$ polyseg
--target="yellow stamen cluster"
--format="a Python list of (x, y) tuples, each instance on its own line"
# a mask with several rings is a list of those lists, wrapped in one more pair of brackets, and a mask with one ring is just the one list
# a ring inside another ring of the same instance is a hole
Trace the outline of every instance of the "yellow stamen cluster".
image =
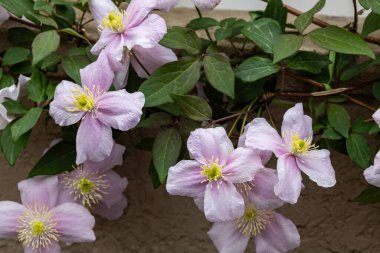
[(201, 173), (201, 175), (206, 177), (209, 182), (210, 180), (210, 182), (219, 180), (223, 175), (222, 171), (222, 167), (218, 164), (218, 160), (215, 160), (215, 162), (211, 162), (207, 165), (205, 165), (201, 166), (203, 170)]
[(124, 31), (124, 27), (123, 22), (125, 12), (116, 10), (115, 10), (111, 12), (105, 17), (104, 17), (102, 21), (100, 23), (102, 24), (98, 27), (102, 30), (106, 28), (119, 32), (120, 32)]
[(54, 242), (58, 242), (59, 233), (56, 228), (57, 224), (54, 218), (54, 214), (49, 210), (47, 206), (43, 205), (39, 205), (35, 204), (37, 205), (30, 206), (26, 212), (21, 216), (19, 218), (21, 225), (17, 227), (18, 237), (19, 241), (26, 247), (30, 247), (34, 250), (48, 249), (52, 244)]
[(236, 223), (239, 231), (244, 235), (250, 237), (254, 237), (259, 234), (271, 223), (272, 219), (273, 212), (269, 211), (265, 211), (257, 209), (256, 208), (251, 206), (247, 208), (243, 216), (242, 217), (238, 219)]
[(72, 91), (73, 95), (71, 98), (72, 98), (72, 102), (73, 106), (71, 107), (67, 107), (64, 109), (70, 112), (75, 112), (80, 111), (91, 112), (95, 110), (96, 109), (96, 105), (94, 95), (90, 90), (86, 87), (84, 92), (83, 92), (79, 90), (74, 90)]
[(301, 139), (299, 135), (300, 134), (294, 134), (291, 139), (291, 151), (293, 154), (304, 155), (302, 154), (307, 154), (311, 149), (316, 148), (315, 145), (312, 145), (312, 138)]

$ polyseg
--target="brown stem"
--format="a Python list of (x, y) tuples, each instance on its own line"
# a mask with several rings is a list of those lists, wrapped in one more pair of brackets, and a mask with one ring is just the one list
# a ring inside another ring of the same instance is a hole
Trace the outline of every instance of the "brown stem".
[(351, 0), (353, 1), (354, 11), (354, 22), (352, 27), (354, 32), (356, 33), (358, 29), (358, 11), (357, 4), (356, 0)]
[(40, 26), (33, 23), (29, 21), (25, 20), (22, 19), (14, 16), (10, 16), (10, 19), (20, 23), (34, 28), (41, 29), (41, 27)]

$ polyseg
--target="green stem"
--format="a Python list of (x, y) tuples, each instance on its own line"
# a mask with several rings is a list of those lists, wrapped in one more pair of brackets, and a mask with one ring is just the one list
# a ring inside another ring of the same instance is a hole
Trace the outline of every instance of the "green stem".
[[(206, 27), (205, 29), (204, 29), (206, 33), (208, 38), (209, 38), (209, 40), (213, 42), (213, 40), (209, 31)], [(199, 18), (203, 18), (203, 16), (199, 8), (197, 7), (195, 7), (196, 10), (198, 14)]]
[[(248, 118), (248, 114), (249, 113), (245, 114), (242, 125), (240, 132), (240, 136), (243, 135), (245, 124), (246, 126), (246, 122)], [(257, 98), (251, 102), (246, 110), (246, 111), (250, 111), (251, 110), (253, 105), (256, 103), (257, 99)]]

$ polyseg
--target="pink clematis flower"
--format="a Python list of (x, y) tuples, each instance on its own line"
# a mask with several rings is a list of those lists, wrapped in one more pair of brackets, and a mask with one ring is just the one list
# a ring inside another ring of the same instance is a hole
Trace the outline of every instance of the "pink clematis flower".
[(114, 144), (113, 149), (109, 157), (100, 162), (95, 162), (87, 161), (72, 171), (63, 174), (59, 176), (60, 194), (59, 192), (58, 203), (75, 202), (89, 208), (92, 212), (110, 220), (115, 220), (121, 217), (127, 205), (127, 198), (123, 195), (128, 183), (126, 178), (122, 177), (112, 170), (113, 166), (122, 165), (123, 159), (123, 154), (125, 151), (125, 147), (118, 144)]
[(2, 24), (9, 19), (10, 16), (7, 10), (1, 6), (0, 7), (0, 25)]
[[(192, 1), (196, 7), (203, 9), (210, 10), (214, 9), (221, 1), (222, 0), (192, 0)], [(158, 0), (157, 3), (156, 8), (163, 11), (169, 11), (175, 6), (179, 3), (179, 0)]]
[(149, 74), (140, 66), (140, 62), (150, 74), (164, 64), (178, 60), (173, 51), (158, 44), (166, 33), (167, 29), (164, 19), (155, 14), (150, 14), (157, 4), (157, 0), (132, 0), (126, 11), (122, 11), (110, 0), (90, 0), (89, 5), (94, 18), (98, 25), (101, 32), (100, 40), (94, 46), (91, 51), (94, 54), (98, 54), (103, 50), (123, 63), (123, 69), (118, 76), (116, 83), (116, 88), (122, 88), (126, 85), (124, 81), (127, 77), (129, 64), (131, 63), (136, 72), (140, 77), (147, 78)]
[(274, 128), (263, 118), (257, 118), (253, 120), (247, 131), (245, 143), (246, 146), (262, 150), (269, 150), (273, 152), (278, 159), (277, 166), (279, 181), (275, 187), (275, 192), (278, 197), (287, 202), (292, 203), (296, 203), (300, 195), (302, 184), (301, 170), (308, 175), (310, 179), (316, 182), (320, 186), (325, 187), (331, 187), (336, 184), (335, 173), (330, 160), (330, 152), (327, 150), (318, 150), (312, 143), (313, 134), (312, 127), (312, 118), (303, 114), (303, 105), (299, 103), (285, 113), (281, 131), (283, 136), (280, 136)]
[(377, 187), (380, 187), (380, 150), (376, 155), (373, 166), (371, 166), (364, 171), (364, 176), (365, 178), (368, 183)]
[(176, 195), (193, 197), (200, 208), (204, 210), (206, 218), (210, 221), (227, 221), (235, 219), (244, 214), (244, 200), (237, 190), (234, 184), (243, 183), (247, 182), (253, 179), (256, 172), (263, 166), (259, 157), (254, 150), (247, 148), (234, 148), (223, 127), (221, 127), (206, 129), (197, 129), (190, 134), (187, 145), (190, 155), (195, 160), (184, 160), (169, 169), (166, 189), (170, 194)]
[(273, 190), (274, 186), (278, 181), (275, 171), (268, 169), (263, 169), (258, 172), (252, 182), (253, 187), (249, 192), (248, 198), (246, 200), (245, 212), (242, 216), (235, 220), (227, 222), (214, 223), (208, 234), (209, 236), (220, 253), (244, 253), (248, 245), (249, 240), (253, 237), (255, 244), (257, 253), (284, 253), (299, 246), (300, 242), (300, 237), (296, 227), (292, 222), (281, 215), (272, 210), (279, 207), (284, 203), (276, 197)]
[(373, 118), (378, 125), (380, 126), (380, 109), (379, 109), (373, 114)]
[(98, 60), (80, 71), (82, 84), (82, 87), (74, 83), (68, 81), (64, 81), (59, 84), (56, 89), (54, 99), (50, 105), (49, 113), (58, 125), (63, 126), (71, 125), (81, 121), (76, 138), (76, 144), (77, 154), (76, 163), (80, 164), (87, 160), (96, 161), (101, 161), (110, 156), (113, 146), (112, 131), (111, 127), (119, 130), (126, 131), (136, 126), (140, 119), (142, 114), (142, 108), (145, 102), (144, 96), (141, 92), (129, 93), (124, 90), (106, 92), (109, 90), (115, 75), (112, 69), (113, 62), (110, 61), (107, 54), (101, 54)]
[(58, 192), (58, 176), (50, 177), (36, 177), (32, 179), (21, 181), (18, 185), (21, 196), (22, 205), (18, 203), (9, 201), (0, 201), (0, 238), (17, 238), (22, 243), (25, 253), (57, 253), (61, 252), (59, 241), (69, 244), (80, 242), (90, 242), (95, 241), (95, 236), (93, 230), (95, 224), (95, 220), (88, 210), (82, 206), (74, 203), (69, 203), (57, 204)]

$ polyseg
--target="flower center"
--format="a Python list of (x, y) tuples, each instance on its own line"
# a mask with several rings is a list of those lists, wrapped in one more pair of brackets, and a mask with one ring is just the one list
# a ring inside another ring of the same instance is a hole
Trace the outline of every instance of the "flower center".
[(93, 171), (89, 169), (84, 169), (83, 166), (80, 166), (71, 172), (63, 174), (62, 183), (63, 187), (69, 190), (71, 195), (73, 195), (75, 201), (80, 200), (85, 207), (91, 207), (99, 203), (107, 193), (109, 186), (106, 179), (104, 174), (98, 175), (97, 171)]
[(208, 181), (216, 181), (220, 179), (223, 175), (222, 171), (222, 167), (218, 164), (218, 160), (215, 160), (215, 162), (211, 162), (207, 165), (203, 165), (202, 168), (204, 170), (200, 174), (206, 177)]
[(273, 212), (269, 211), (264, 211), (251, 206), (247, 208), (243, 216), (239, 218), (236, 222), (238, 229), (242, 234), (246, 236), (253, 237), (259, 234), (271, 223)]
[(19, 217), (20, 224), (17, 228), (18, 236), (19, 241), (23, 243), (24, 247), (30, 247), (34, 250), (48, 249), (53, 242), (58, 242), (59, 233), (56, 228), (57, 226), (54, 215), (47, 206), (43, 205), (36, 204), (29, 207), (25, 213)]
[(83, 92), (79, 90), (74, 90), (72, 91), (73, 95), (71, 96), (72, 100), (71, 102), (73, 106), (71, 107), (66, 107), (65, 110), (71, 112), (83, 111), (88, 112), (92, 112), (96, 110), (96, 104), (95, 100), (94, 95), (91, 90), (86, 87), (85, 86), (85, 91)]
[(104, 18), (101, 23), (100, 28), (102, 30), (106, 28), (116, 31), (120, 32), (124, 31), (124, 26), (123, 21), (125, 12), (121, 11), (122, 12), (115, 10), (108, 14), (108, 16), (104, 17)]
[(291, 146), (290, 144), (291, 153), (294, 154), (302, 155), (306, 154), (312, 149), (316, 148), (317, 147), (313, 144), (312, 143), (312, 137), (307, 138), (305, 139), (301, 139), (299, 135), (300, 134), (293, 134), (293, 135), (291, 138)]

